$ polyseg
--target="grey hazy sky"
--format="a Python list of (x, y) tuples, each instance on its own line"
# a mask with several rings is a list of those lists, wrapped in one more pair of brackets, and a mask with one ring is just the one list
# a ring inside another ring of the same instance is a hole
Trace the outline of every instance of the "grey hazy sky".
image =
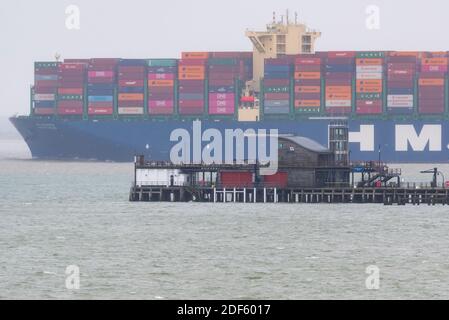
[[(289, 0), (189, 0), (129, 0), (123, 1), (107, 0), (41, 0), (37, 1), (7, 0), (0, 2), (0, 116), (7, 116), (16, 113), (27, 114), (29, 106), (29, 85), (33, 80), (33, 60), (53, 60), (55, 52), (61, 53), (63, 58), (118, 57), (134, 58), (179, 57), (180, 51), (251, 50), (250, 42), (244, 36), (245, 28), (261, 29), (271, 20), (272, 12), (277, 11), (279, 17), (288, 7), (291, 13), (298, 10), (300, 19), (312, 28), (319, 29), (323, 34), (317, 45), (317, 50), (421, 50), (430, 51), (449, 50), (449, 2), (445, 0), (311, 0), (307, 1)], [(76, 31), (65, 29), (65, 8), (71, 4), (78, 5), (81, 11), (81, 29)], [(378, 5), (380, 9), (380, 31), (370, 31), (365, 26), (365, 7), (372, 4)]]

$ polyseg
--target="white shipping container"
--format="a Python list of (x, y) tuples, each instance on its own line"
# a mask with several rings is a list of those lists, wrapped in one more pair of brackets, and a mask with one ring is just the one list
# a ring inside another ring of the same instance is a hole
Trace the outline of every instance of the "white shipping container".
[(383, 71), (383, 66), (381, 65), (374, 65), (372, 66), (357, 66), (356, 68), (356, 72), (359, 73), (382, 73)]
[(179, 169), (165, 169), (160, 168), (156, 169), (136, 169), (136, 182), (137, 186), (167, 186), (167, 187), (172, 185), (176, 186), (180, 186), (185, 185), (188, 181), (188, 175), (181, 173)]
[(328, 107), (351, 107), (351, 104), (352, 106), (351, 100), (326, 100), (325, 104), (327, 108)]
[(388, 101), (387, 103), (387, 107), (405, 107), (409, 108), (413, 107), (413, 101)]
[(122, 107), (117, 109), (119, 114), (130, 115), (139, 115), (144, 113), (144, 109), (143, 108), (135, 107)]
[(34, 94), (34, 100), (37, 101), (54, 101), (55, 99), (55, 94)]
[(412, 101), (412, 103), (414, 98), (413, 95), (387, 95), (387, 100), (390, 101)]
[(356, 75), (356, 79), (361, 80), (365, 80), (369, 79), (376, 80), (381, 80), (382, 78), (382, 73), (357, 73)]

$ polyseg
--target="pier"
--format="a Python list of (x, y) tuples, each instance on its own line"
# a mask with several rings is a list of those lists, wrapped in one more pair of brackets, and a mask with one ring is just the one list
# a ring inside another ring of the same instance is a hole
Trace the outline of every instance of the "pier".
[(183, 202), (236, 203), (327, 203), (331, 204), (342, 203), (371, 203), (389, 205), (404, 205), (408, 204), (417, 205), (444, 205), (449, 204), (449, 189), (441, 188), (397, 188), (393, 187), (365, 188), (336, 187), (332, 188), (268, 188), (264, 187), (242, 188), (202, 187), (193, 188), (188, 186), (132, 186), (130, 192), (129, 201), (160, 202)]

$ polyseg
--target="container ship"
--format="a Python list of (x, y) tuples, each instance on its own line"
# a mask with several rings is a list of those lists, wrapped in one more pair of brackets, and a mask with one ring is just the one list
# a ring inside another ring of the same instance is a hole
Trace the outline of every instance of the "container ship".
[[(10, 118), (30, 148), (33, 158), (48, 159), (115, 161), (132, 161), (135, 153), (157, 160), (168, 160), (175, 142), (171, 134), (179, 128), (191, 134), (198, 122), (202, 133), (210, 128), (224, 136), (227, 130), (264, 130), (277, 129), (280, 134), (287, 134), (309, 138), (325, 146), (329, 144), (328, 137), (329, 126), (336, 120), (345, 120), (349, 128), (349, 146), (351, 160), (378, 160), (393, 162), (449, 162), (449, 137), (448, 52), (348, 51), (315, 52), (315, 42), (322, 34), (297, 21), (278, 20), (274, 17), (263, 31), (246, 30), (246, 35), (253, 45), (253, 52), (184, 52), (176, 59), (132, 59), (112, 58), (68, 59), (34, 63), (34, 83), (30, 91), (30, 115)], [(208, 142), (201, 141), (201, 147), (208, 147)]]

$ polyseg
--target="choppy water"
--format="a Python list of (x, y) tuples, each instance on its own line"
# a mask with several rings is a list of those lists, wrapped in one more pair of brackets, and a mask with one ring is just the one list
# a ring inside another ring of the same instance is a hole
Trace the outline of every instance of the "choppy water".
[[(131, 203), (127, 202), (132, 173), (132, 164), (47, 162), (26, 160), (29, 156), (23, 144), (17, 141), (1, 141), (0, 146), (0, 201), (0, 298), (42, 298), (46, 299), (87, 298), (161, 299), (178, 298), (186, 299), (207, 298), (314, 299), (331, 298), (335, 299), (426, 298), (449, 298), (449, 210), (448, 206), (386, 207), (379, 205), (323, 205), (185, 204)], [(77, 265), (81, 271), (80, 290), (67, 290), (65, 284), (65, 270), (68, 265)], [(365, 268), (374, 264), (380, 268), (380, 290), (367, 290)], [(427, 181), (431, 177), (412, 174), (431, 165), (408, 165), (405, 174), (408, 179)], [(449, 165), (442, 169), (449, 178)]]

